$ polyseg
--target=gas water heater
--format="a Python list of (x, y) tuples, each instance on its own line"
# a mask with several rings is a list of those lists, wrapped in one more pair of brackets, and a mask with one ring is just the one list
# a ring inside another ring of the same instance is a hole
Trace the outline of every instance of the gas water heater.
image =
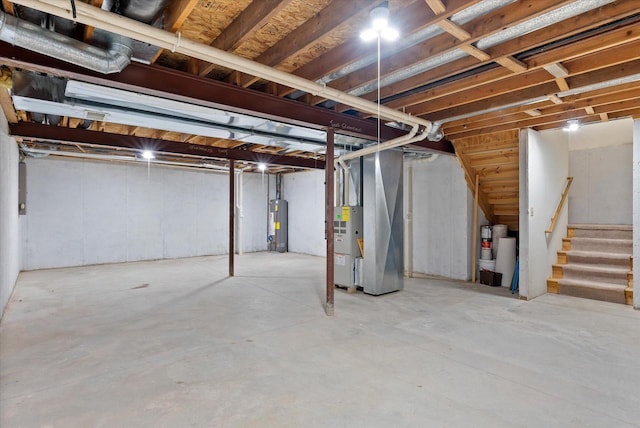
[(270, 200), (269, 207), (268, 230), (268, 243), (269, 251), (277, 251), (281, 253), (288, 251), (288, 204), (287, 200), (276, 199)]

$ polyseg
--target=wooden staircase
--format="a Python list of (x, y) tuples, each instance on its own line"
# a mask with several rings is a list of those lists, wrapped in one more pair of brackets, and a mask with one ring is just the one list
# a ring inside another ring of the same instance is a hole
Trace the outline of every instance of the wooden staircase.
[(506, 224), (510, 230), (518, 230), (519, 226), (519, 136), (518, 129), (466, 138), (452, 140), (459, 161), (465, 173), (465, 178), (471, 193), (475, 192), (476, 175), (478, 177), (479, 189), (478, 202), (489, 222), (496, 224)]
[(552, 278), (547, 280), (547, 292), (552, 293), (569, 295), (631, 305), (633, 300), (632, 245), (632, 227), (627, 225), (569, 225), (567, 237), (563, 239), (562, 251), (558, 251), (558, 263), (553, 265)]

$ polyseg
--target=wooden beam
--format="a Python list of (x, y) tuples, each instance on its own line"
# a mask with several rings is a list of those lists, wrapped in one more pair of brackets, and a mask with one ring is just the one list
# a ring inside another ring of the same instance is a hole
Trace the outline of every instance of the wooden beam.
[[(335, 48), (294, 70), (292, 74), (311, 80), (316, 80), (341, 69), (351, 63), (376, 52), (375, 44), (363, 44), (359, 38), (355, 37), (353, 39)], [(443, 18), (448, 17), (480, 2), (480, 0), (448, 0), (447, 5), (447, 11), (438, 17), (429, 8), (425, 8), (421, 2), (413, 2), (394, 13), (394, 18), (403, 24), (403, 32), (407, 34), (415, 32), (434, 24)], [(279, 93), (280, 97), (286, 95), (292, 90), (287, 90), (287, 92)]]
[(444, 13), (446, 10), (446, 8), (442, 1), (443, 0), (425, 0), (427, 4), (436, 15)]
[(507, 56), (505, 57), (500, 57), (495, 59), (495, 63), (496, 62), (506, 68), (515, 73), (522, 73), (528, 70), (528, 66), (524, 62), (520, 61), (515, 58), (511, 56)]
[[(542, 117), (538, 116), (539, 121), (529, 122), (523, 113), (517, 113), (518, 109), (510, 109), (508, 113), (502, 112), (496, 112), (445, 124), (444, 131), (448, 138), (482, 129), (490, 129), (495, 126), (515, 122), (524, 127), (529, 126), (539, 127), (562, 120), (583, 117), (587, 118), (584, 111), (585, 107), (602, 108), (602, 111), (595, 111), (595, 114), (616, 110), (620, 110), (621, 106), (628, 109), (633, 107), (635, 100), (640, 99), (640, 83), (636, 83), (634, 88), (628, 85), (620, 85), (620, 87), (611, 87), (604, 90), (590, 92), (565, 98), (562, 105), (552, 105), (541, 109)], [(554, 118), (560, 114), (564, 115), (559, 120)]]
[[(500, 94), (510, 94), (514, 91), (524, 88), (534, 86), (551, 80), (547, 71), (538, 67), (546, 62), (538, 60), (542, 57), (556, 56), (556, 50), (550, 50), (529, 58), (539, 64), (527, 73), (515, 75), (509, 74), (502, 68), (490, 70), (432, 88), (419, 93), (414, 93), (405, 97), (396, 98), (384, 105), (392, 108), (403, 109), (407, 112), (417, 116), (424, 115), (443, 108), (449, 108), (462, 104), (471, 102), (475, 99), (484, 99), (496, 96)], [(583, 57), (567, 60), (566, 64), (570, 69), (572, 74), (576, 76), (607, 67), (617, 67), (626, 61), (632, 60), (640, 56), (640, 39), (625, 44), (626, 34), (633, 31), (628, 26), (616, 31), (615, 45), (608, 43), (602, 47), (602, 51), (597, 51)], [(594, 35), (594, 37), (575, 43), (589, 50), (603, 37)], [(559, 83), (572, 88), (580, 82), (570, 77), (571, 81)], [(603, 74), (591, 80), (593, 84), (606, 78)], [(562, 51), (566, 50), (573, 51), (572, 47), (557, 48)], [(633, 28), (637, 27), (640, 33), (640, 24), (635, 24)], [(558, 82), (551, 91), (557, 91)], [(601, 54), (606, 51), (606, 55)]]
[(600, 120), (604, 122), (608, 121), (609, 119), (608, 114), (606, 113), (602, 113), (598, 116), (600, 116)]
[(556, 78), (555, 81), (561, 91), (568, 91), (570, 88), (565, 78)]
[[(471, 34), (471, 39), (462, 42), (447, 33), (436, 36), (412, 46), (386, 58), (381, 65), (380, 74), (383, 77), (411, 66), (426, 57), (435, 56), (459, 48), (463, 44), (468, 44), (501, 31), (506, 27), (512, 26), (528, 20), (554, 9), (571, 2), (570, 0), (520, 0), (471, 20), (462, 27)], [(334, 80), (331, 84), (333, 88), (345, 91), (377, 80), (378, 72), (377, 64), (372, 64), (341, 78)], [(423, 85), (426, 80), (422, 80)]]
[(590, 106), (586, 106), (588, 107), (585, 107), (585, 110), (587, 114), (591, 115), (595, 114), (594, 108)]
[(538, 116), (542, 115), (542, 112), (540, 110), (536, 109), (531, 109), (529, 110), (524, 111), (531, 116)]
[(198, 3), (198, 0), (172, 0), (169, 4), (165, 12), (165, 21), (164, 28), (168, 31), (175, 32), (182, 27), (183, 24), (191, 13)]
[[(379, 0), (372, 2), (369, 0), (351, 0), (347, 2), (341, 2), (340, 7), (326, 7), (319, 12), (314, 16), (292, 31), (274, 45), (255, 58), (256, 62), (270, 66), (274, 66), (289, 58), (312, 43), (316, 43), (331, 31), (353, 17), (360, 14), (364, 14), (368, 15), (372, 8), (383, 2)], [(248, 87), (259, 79), (254, 76), (243, 76), (241, 83), (241, 87)]]
[[(528, 34), (524, 37), (518, 37), (485, 50), (493, 58), (516, 54), (555, 40), (559, 40), (590, 29), (602, 26), (608, 22), (623, 18), (638, 11), (630, 2), (615, 2), (573, 18), (571, 18)], [(477, 63), (473, 58), (465, 57), (440, 67), (420, 73), (396, 83), (381, 88), (381, 98), (394, 96), (393, 106), (386, 104), (393, 108), (400, 108), (432, 99), (434, 95), (431, 88), (428, 95), (422, 98), (421, 93), (415, 93), (399, 99), (397, 95), (411, 90), (430, 82), (440, 80), (477, 67)], [(537, 54), (526, 60), (530, 70), (549, 63), (577, 57), (577, 51), (589, 51), (594, 52), (628, 42), (636, 36), (635, 25), (623, 27), (605, 35), (597, 35), (588, 39), (575, 42), (570, 45)], [(484, 72), (480, 75), (475, 74), (456, 85), (463, 90), (465, 85), (470, 86), (495, 81), (502, 76), (494, 77), (498, 72), (506, 73), (505, 69), (501, 68)], [(365, 99), (374, 100), (377, 94), (372, 93), (363, 95)], [(602, 58), (608, 58), (612, 53), (608, 51)]]
[(443, 19), (436, 24), (446, 32), (452, 35), (461, 41), (465, 41), (471, 38), (471, 34), (461, 27), (448, 19)]
[(2, 5), (4, 12), (11, 15), (15, 15), (15, 13), (14, 4), (11, 2), (7, 0), (2, 0)]
[(17, 123), (18, 119), (11, 97), (7, 89), (0, 86), (0, 105), (9, 123)]
[[(85, 25), (84, 30), (84, 41), (88, 43), (90, 42), (93, 36), (94, 31), (94, 27), (93, 26)], [(88, 3), (98, 8), (102, 7), (103, 0), (90, 0)], [(4, 2), (6, 0), (3, 0), (3, 4)]]
[(555, 104), (562, 104), (563, 102), (561, 98), (554, 94), (550, 94), (546, 96), (549, 100)]
[(558, 78), (563, 78), (568, 76), (569, 74), (568, 70), (561, 64), (556, 62), (557, 63), (546, 64), (548, 65), (543, 66), (543, 68), (549, 72), (553, 77)]
[[(242, 44), (251, 37), (265, 25), (272, 17), (276, 15), (292, 2), (292, 0), (261, 0), (259, 1), (252, 1), (210, 45), (214, 47), (226, 51), (234, 51)], [(199, 60), (199, 76), (206, 76), (215, 68), (214, 64)]]
[(459, 48), (475, 58), (481, 61), (487, 61), (491, 58), (490, 57), (487, 53), (481, 50), (470, 44), (463, 44), (459, 46)]
[[(169, 4), (165, 12), (165, 18), (164, 27), (166, 31), (177, 32), (197, 5), (199, 0), (172, 0)], [(153, 63), (157, 60), (164, 50), (160, 48), (151, 61)]]

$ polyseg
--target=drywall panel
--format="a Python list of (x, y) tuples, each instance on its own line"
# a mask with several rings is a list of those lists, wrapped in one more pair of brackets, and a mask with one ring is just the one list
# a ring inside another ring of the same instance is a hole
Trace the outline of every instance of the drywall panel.
[(569, 152), (569, 175), (575, 177), (569, 195), (568, 207), (569, 211), (569, 223), (606, 224), (632, 224), (632, 181), (633, 173), (631, 133), (628, 137), (629, 142), (625, 144), (584, 150), (574, 150)]
[(325, 225), (325, 201), (324, 170), (313, 170), (283, 175), (283, 197), (288, 201), (289, 217), (289, 251), (294, 252), (320, 256), (326, 256)]
[(531, 130), (521, 131), (521, 139), (525, 138), (520, 150), (526, 149), (526, 156), (520, 156), (527, 163), (519, 168), (526, 173), (521, 179), (526, 177), (526, 185), (521, 184), (521, 212), (520, 233), (528, 236), (520, 241), (520, 295), (531, 299), (546, 293), (546, 281), (551, 275), (552, 264), (557, 261), (557, 251), (561, 248), (562, 238), (566, 236), (566, 228), (568, 220), (568, 210), (565, 203), (552, 234), (546, 234), (545, 231), (549, 226), (562, 194), (568, 174), (568, 147), (567, 134), (561, 131), (538, 132)]
[[(24, 268), (28, 269), (218, 254), (228, 253), (228, 174), (163, 167), (155, 165), (120, 164), (83, 160), (58, 159), (49, 157), (41, 159), (28, 158), (28, 182), (27, 202), (29, 206), (23, 234)], [(244, 251), (266, 250), (266, 205), (256, 201), (266, 201), (265, 190), (254, 174), (244, 174), (245, 220)]]
[(468, 223), (472, 220), (473, 198), (470, 194), (464, 176), (464, 172), (456, 158), (452, 156), (438, 156), (435, 160), (413, 161), (412, 168), (413, 182), (411, 186), (412, 191), (405, 198), (412, 198), (412, 227), (413, 231), (412, 246), (412, 255), (413, 272), (465, 280), (470, 278), (471, 239), (469, 234), (473, 226)]
[(571, 132), (567, 133), (568, 143), (570, 151), (616, 146), (617, 145), (630, 144), (632, 140), (633, 124), (633, 120), (629, 118), (595, 123), (582, 126), (575, 132)]
[(5, 116), (0, 111), (0, 315), (3, 314), (14, 287), (20, 268), (20, 249), (18, 203), (18, 174), (19, 154), (15, 140), (8, 135), (8, 126)]
[(633, 305), (635, 309), (640, 309), (640, 269), (637, 268), (640, 266), (640, 120), (635, 120), (633, 126), (633, 253), (634, 261), (633, 290), (634, 288)]

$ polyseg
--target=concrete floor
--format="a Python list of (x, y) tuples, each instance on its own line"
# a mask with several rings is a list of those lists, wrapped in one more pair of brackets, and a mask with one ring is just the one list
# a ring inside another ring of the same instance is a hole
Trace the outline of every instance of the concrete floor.
[(640, 313), (626, 306), (550, 294), (527, 303), (490, 287), (453, 281), (408, 279), (404, 291), (384, 296), (350, 295), (337, 289), (335, 318), (325, 317), (321, 304), (324, 292), (324, 259), (302, 255), (257, 253), (237, 257), (236, 278), (226, 279), (227, 257), (211, 257), (23, 272), (0, 327), (0, 427), (404, 427), (617, 427), (640, 426)]

